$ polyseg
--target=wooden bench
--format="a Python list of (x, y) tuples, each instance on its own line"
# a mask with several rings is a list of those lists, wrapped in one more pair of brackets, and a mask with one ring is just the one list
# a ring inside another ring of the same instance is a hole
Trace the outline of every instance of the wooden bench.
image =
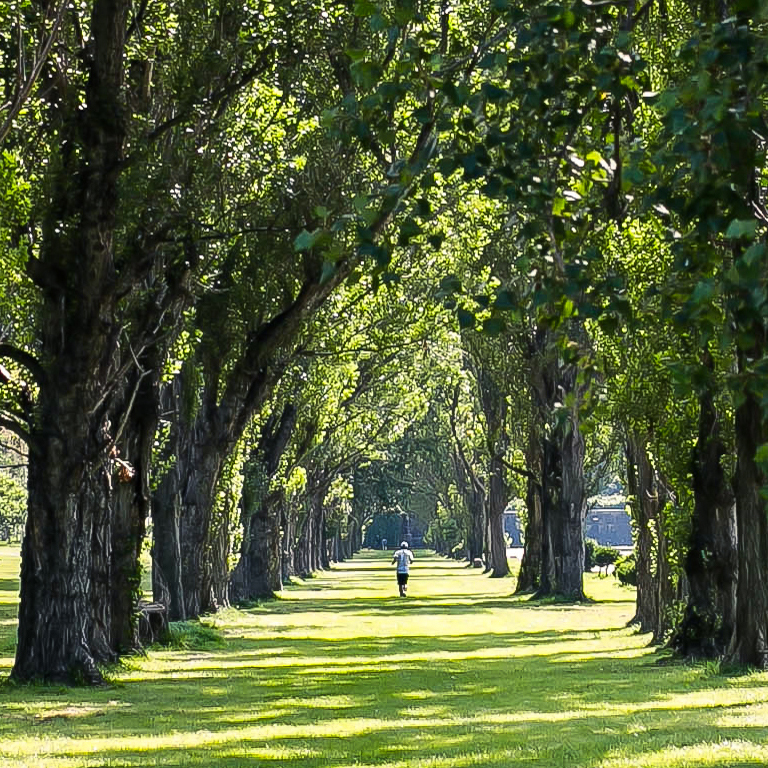
[(136, 631), (137, 631), (139, 645), (144, 646), (153, 644), (164, 640), (168, 633), (168, 607), (162, 603), (156, 602), (139, 601), (137, 608), (138, 618)]

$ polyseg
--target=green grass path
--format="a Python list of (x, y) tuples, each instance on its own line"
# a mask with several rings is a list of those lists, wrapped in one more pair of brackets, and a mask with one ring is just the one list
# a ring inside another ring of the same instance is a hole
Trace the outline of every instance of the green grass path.
[[(3, 686), (0, 690), (0, 765), (4, 767), (146, 766), (350, 768), (574, 767), (591, 768), (768, 766), (768, 673), (721, 677), (713, 666), (660, 666), (646, 638), (623, 627), (633, 612), (633, 595), (611, 579), (587, 578), (587, 591), (596, 601), (581, 606), (532, 605), (510, 596), (513, 580), (493, 580), (460, 564), (417, 552), (408, 598), (400, 600), (387, 553), (365, 553), (325, 574), (287, 589), (283, 598), (245, 611), (230, 610), (210, 619), (226, 637), (225, 645), (186, 651), (152, 650), (146, 658), (131, 659), (112, 685), (99, 690)], [(18, 562), (16, 551), (0, 545), (0, 676), (12, 666)]]

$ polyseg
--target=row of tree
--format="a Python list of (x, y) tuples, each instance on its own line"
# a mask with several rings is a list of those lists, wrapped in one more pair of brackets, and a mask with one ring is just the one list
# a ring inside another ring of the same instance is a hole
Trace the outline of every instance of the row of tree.
[(15, 677), (99, 681), (98, 665), (133, 647), (140, 551), (151, 519), (154, 590), (177, 619), (274, 592), (291, 572), (306, 573), (358, 547), (379, 479), (386, 487), (383, 506), (414, 495), (423, 514), (463, 532), (469, 557), (485, 556), (495, 576), (507, 573), (501, 518), (514, 483), (527, 505), (526, 553), (518, 589), (582, 597), (584, 502), (588, 479), (624, 444), (638, 530), (638, 619), (662, 637), (686, 567), (688, 607), (679, 637), (684, 648), (765, 664), (768, 606), (768, 522), (765, 515), (765, 216), (763, 202), (766, 15), (758, 2), (613, 4), (387, 0), (149, 4), (99, 0), (76, 7), (60, 2), (4, 7), (0, 78), (4, 96), (1, 226), (4, 292), (0, 352), (11, 376), (2, 388), (2, 426), (28, 445), (28, 499)]

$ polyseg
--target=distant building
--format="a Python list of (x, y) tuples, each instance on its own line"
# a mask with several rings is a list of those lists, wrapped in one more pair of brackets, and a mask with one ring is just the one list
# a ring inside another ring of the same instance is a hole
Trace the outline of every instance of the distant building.
[[(585, 538), (589, 538), (604, 546), (623, 547), (632, 547), (633, 543), (630, 516), (622, 505), (613, 507), (592, 507), (585, 518), (584, 531)], [(517, 513), (508, 508), (503, 515), (504, 530), (510, 540), (510, 546), (515, 547), (523, 546), (522, 529)]]
[(523, 546), (522, 537), (522, 530), (517, 513), (507, 508), (503, 514), (503, 520), (504, 532), (509, 536), (510, 542), (510, 546), (515, 547), (519, 547)]
[(585, 538), (593, 539), (599, 544), (606, 546), (621, 547), (631, 547), (633, 543), (630, 517), (626, 510), (623, 506), (609, 507), (596, 507), (589, 509), (585, 522), (584, 531)]

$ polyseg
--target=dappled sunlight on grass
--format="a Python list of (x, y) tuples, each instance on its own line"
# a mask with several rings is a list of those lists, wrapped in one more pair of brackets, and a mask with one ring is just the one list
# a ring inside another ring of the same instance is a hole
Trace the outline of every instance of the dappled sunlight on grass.
[[(732, 766), (768, 764), (768, 674), (723, 677), (697, 666), (659, 665), (647, 637), (624, 627), (634, 611), (633, 594), (610, 579), (587, 576), (588, 602), (578, 605), (534, 604), (525, 596), (512, 596), (514, 579), (495, 579), (455, 562), (418, 553), (408, 599), (398, 599), (388, 553), (368, 553), (315, 578), (296, 582), (281, 598), (241, 611), (231, 609), (203, 620), (222, 632), (227, 645), (207, 650), (155, 650), (127, 661), (110, 688), (68, 690), (48, 687), (0, 688), (0, 763), (8, 768), (94, 766), (188, 766), (196, 768), (281, 765), (305, 768), (467, 768), (551, 767)], [(7, 629), (0, 628), (0, 645), (10, 642)]]

